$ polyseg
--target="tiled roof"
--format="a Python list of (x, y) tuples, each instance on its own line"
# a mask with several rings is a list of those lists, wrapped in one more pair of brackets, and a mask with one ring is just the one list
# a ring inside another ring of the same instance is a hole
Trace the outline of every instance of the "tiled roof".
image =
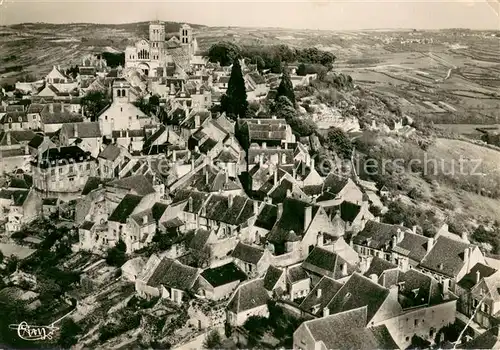
[(21, 122), (26, 123), (28, 122), (28, 118), (26, 112), (22, 111), (16, 111), (14, 112), (9, 112), (4, 115), (0, 121), (0, 123), (5, 124), (12, 122), (13, 123), (17, 123)]
[(389, 249), (392, 242), (393, 236), (397, 236), (399, 230), (403, 232), (410, 230), (402, 226), (388, 224), (370, 220), (366, 224), (364, 229), (356, 235), (353, 239), (354, 243), (376, 249)]
[(28, 142), (32, 140), (36, 135), (32, 130), (11, 130), (10, 132), (13, 138), (14, 138), (20, 142)]
[(264, 277), (264, 286), (268, 291), (272, 291), (276, 285), (276, 284), (283, 274), (284, 270), (281, 269), (272, 265), (271, 264), (268, 268)]
[(81, 195), (86, 195), (98, 188), (102, 183), (102, 185), (109, 181), (110, 180), (104, 179), (102, 179), (98, 177), (89, 177), (81, 193)]
[(424, 268), (443, 274), (450, 277), (456, 277), (461, 270), (465, 263), (465, 258), (464, 254), (466, 250), (474, 247), (473, 245), (443, 236), (437, 237), (437, 239), (431, 251), (425, 256), (420, 265)]
[[(356, 267), (349, 264), (343, 259), (334, 252), (324, 249), (320, 247), (315, 247), (309, 254), (306, 259), (302, 264), (302, 267), (306, 270), (323, 276), (327, 276), (335, 279), (339, 279), (346, 276), (351, 274), (356, 271)], [(347, 275), (342, 275), (342, 267), (345, 263)]]
[(377, 277), (381, 277), (379, 276), (385, 271), (391, 269), (396, 269), (397, 267), (398, 266), (384, 259), (378, 257), (374, 257), (372, 260), (370, 265), (367, 271), (363, 274), (367, 277), (369, 277), (373, 274), (377, 275)]
[[(342, 177), (336, 174), (332, 173), (331, 173), (325, 178), (323, 186), (323, 191), (329, 192), (335, 195), (336, 195), (346, 186), (348, 182), (348, 178)], [(320, 201), (319, 199), (318, 197), (318, 201)]]
[(241, 284), (236, 291), (228, 304), (227, 309), (237, 314), (257, 307), (267, 305), (267, 303), (270, 298), (267, 291), (264, 286), (264, 282), (263, 279), (257, 279)]
[(358, 308), (345, 312), (305, 322), (305, 325), (316, 342), (322, 342), (327, 349), (362, 350), (377, 349), (397, 349), (398, 347), (385, 325), (372, 328), (366, 328), (365, 324), (367, 321), (367, 308)]
[[(43, 143), (44, 139), (44, 137), (38, 134), (36, 134), (31, 140), (28, 144), (28, 146), (34, 148), (38, 149), (39, 146)], [(0, 138), (1, 140), (1, 136)]]
[(158, 287), (162, 285), (167, 287), (174, 288), (181, 290), (187, 290), (193, 287), (194, 284), (199, 275), (198, 269), (184, 265), (175, 260), (164, 258), (157, 267), (147, 282), (147, 286)]
[(132, 190), (136, 192), (136, 194), (143, 196), (149, 194), (154, 193), (155, 191), (152, 184), (147, 179), (144, 175), (137, 175), (135, 176), (131, 176), (120, 179), (114, 180), (108, 183), (107, 186), (123, 188)]
[(367, 323), (371, 320), (384, 302), (389, 294), (389, 289), (385, 288), (365, 277), (355, 272), (346, 282), (336, 294), (327, 306), (330, 310), (330, 314), (334, 314), (367, 306)]
[(53, 206), (57, 205), (58, 201), (58, 198), (44, 198), (42, 201), (42, 205), (47, 206)]
[(88, 230), (88, 231), (92, 229), (95, 224), (95, 223), (90, 221), (87, 221), (83, 222), (80, 226), (80, 228), (84, 230)]
[(317, 314), (320, 315), (323, 313), (323, 310), (331, 300), (335, 294), (339, 291), (342, 286), (342, 283), (338, 282), (333, 279), (329, 277), (324, 276), (301, 303), (300, 308), (305, 311), (312, 312), (312, 310), (315, 306), (319, 306)]
[(116, 145), (112, 144), (109, 144), (98, 156), (98, 158), (101, 158), (113, 161), (118, 158), (121, 152), (121, 148)]
[(427, 252), (427, 247), (429, 243), (429, 239), (426, 237), (415, 233), (409, 232), (405, 232), (404, 236), (401, 242), (396, 245), (396, 248), (393, 248), (394, 252), (400, 249), (403, 249), (403, 252), (398, 253), (404, 253), (403, 255), (407, 256), (414, 261), (421, 262), (425, 256)]
[[(293, 164), (294, 162), (293, 150), (286, 149), (266, 148), (268, 149), (256, 148), (252, 148), (252, 147), (248, 149), (248, 160), (249, 164), (253, 164), (258, 163), (255, 157), (264, 155), (264, 162), (265, 162), (273, 158), (273, 156), (278, 158), (279, 164)], [(285, 163), (282, 162), (283, 155), (285, 155)]]
[(201, 276), (214, 287), (218, 287), (237, 281), (244, 281), (247, 277), (244, 272), (239, 269), (234, 263), (229, 263), (215, 268), (211, 268), (204, 270), (201, 274)]
[[(198, 213), (210, 195), (209, 194), (191, 190), (180, 190), (175, 193), (175, 197), (172, 199), (172, 204), (174, 204), (185, 201), (187, 202), (185, 207), (183, 211), (193, 213)], [(189, 207), (191, 202), (191, 208)]]
[(50, 105), (46, 105), (43, 109), (40, 114), (41, 116), (41, 120), (43, 124), (59, 124), (70, 123), (83, 122), (83, 117), (79, 114), (73, 113), (66, 109), (63, 105), (59, 104), (52, 104), (52, 108)]
[(499, 330), (500, 326), (496, 326), (491, 328), (468, 342), (462, 345), (461, 344), (461, 348), (466, 349), (496, 349), (500, 348), (500, 332)]
[(256, 247), (245, 244), (239, 241), (231, 255), (233, 258), (238, 259), (245, 262), (253, 264), (257, 264), (262, 258), (264, 254), (264, 250)]
[(127, 194), (115, 209), (108, 219), (108, 221), (118, 222), (122, 223), (126, 223), (127, 220), (132, 213), (139, 204), (143, 197), (131, 194)]
[(225, 196), (212, 194), (208, 200), (204, 208), (205, 212), (200, 214), (201, 216), (214, 221), (223, 222), (232, 225), (240, 225), (246, 223), (254, 214), (253, 201), (243, 196), (234, 196), (232, 199), (232, 204), (230, 204), (230, 199)]
[(13, 205), (16, 206), (22, 206), (27, 198), (29, 193), (29, 190), (20, 189), (18, 190), (11, 190), (3, 189), (1, 190), (0, 191), (0, 198), (13, 200)]
[(72, 160), (76, 163), (91, 160), (92, 158), (89, 151), (88, 153), (77, 146), (66, 146), (68, 147), (51, 148), (42, 153), (39, 157), (41, 167), (48, 166), (47, 162), (57, 161), (61, 160), (70, 161)]
[(293, 283), (308, 279), (309, 279), (309, 275), (307, 273), (305, 269), (304, 269), (300, 266), (293, 266), (295, 267), (290, 267), (287, 271), (287, 279), (290, 283), (294, 284)]
[(276, 205), (272, 205), (266, 203), (262, 208), (258, 216), (254, 225), (257, 227), (262, 228), (267, 230), (271, 230), (275, 224), (277, 219), (278, 209)]
[(65, 134), (70, 138), (74, 137), (81, 138), (98, 138), (102, 136), (100, 126), (98, 122), (85, 122), (81, 123), (64, 123), (61, 129), (61, 133)]
[(477, 284), (478, 282), (477, 278), (482, 279), (480, 278), (488, 277), (498, 271), (491, 267), (485, 265), (481, 263), (476, 263), (472, 268), (469, 273), (464, 276), (458, 283), (461, 287), (469, 291), (473, 286)]
[(194, 235), (193, 236), (190, 240), (188, 247), (190, 249), (201, 252), (206, 245), (210, 236), (212, 232), (208, 230), (200, 229), (198, 229), (194, 231)]

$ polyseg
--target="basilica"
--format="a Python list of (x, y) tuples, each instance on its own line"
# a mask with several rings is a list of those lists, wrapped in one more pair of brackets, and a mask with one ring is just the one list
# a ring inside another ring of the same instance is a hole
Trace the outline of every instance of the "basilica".
[(193, 30), (189, 25), (185, 24), (181, 26), (178, 36), (172, 36), (170, 39), (166, 40), (165, 26), (163, 22), (156, 21), (151, 23), (149, 27), (149, 39), (143, 39), (139, 41), (133, 46), (127, 47), (125, 51), (125, 68), (133, 68), (142, 70), (147, 77), (164, 77), (172, 75), (173, 72), (179, 75), (184, 75), (190, 69), (191, 63), (198, 49), (196, 38), (193, 37)]

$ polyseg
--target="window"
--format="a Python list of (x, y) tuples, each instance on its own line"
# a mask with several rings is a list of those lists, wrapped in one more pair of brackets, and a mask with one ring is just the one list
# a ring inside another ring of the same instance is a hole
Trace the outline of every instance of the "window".
[(62, 174), (63, 170), (62, 168), (59, 168), (59, 174)]
[(86, 169), (86, 170), (90, 170), (91, 168), (90, 164), (88, 163), (87, 162)]
[(414, 322), (414, 326), (417, 327), (418, 327), (419, 323), (418, 319), (415, 319)]
[(74, 168), (75, 167), (71, 166), (69, 168), (69, 173), (73, 173), (74, 172)]
[(51, 169), (51, 176), (55, 176), (55, 169)]

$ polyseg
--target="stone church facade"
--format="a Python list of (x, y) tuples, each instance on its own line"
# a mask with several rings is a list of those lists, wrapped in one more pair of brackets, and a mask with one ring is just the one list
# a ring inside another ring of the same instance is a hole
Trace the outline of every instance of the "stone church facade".
[(190, 63), (198, 49), (196, 38), (193, 37), (193, 29), (187, 24), (182, 25), (179, 31), (179, 36), (174, 36), (166, 41), (165, 24), (159, 21), (150, 23), (149, 30), (149, 39), (143, 39), (139, 41), (133, 46), (127, 47), (125, 51), (125, 68), (131, 68), (140, 69), (146, 76), (151, 77), (167, 76), (167, 72), (171, 71), (175, 66), (175, 73), (182, 75), (189, 69)]

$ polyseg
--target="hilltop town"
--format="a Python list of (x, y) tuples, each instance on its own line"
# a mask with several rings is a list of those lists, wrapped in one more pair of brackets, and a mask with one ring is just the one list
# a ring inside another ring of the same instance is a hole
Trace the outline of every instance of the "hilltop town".
[[(412, 90), (431, 95), (457, 71), (446, 62), (440, 79), (395, 74), (404, 82), (405, 109), (383, 94), (376, 71), (359, 70), (332, 50), (287, 46), (289, 40), (259, 48), (227, 41), (203, 42), (203, 28), (182, 24), (171, 34), (162, 21), (150, 22), (146, 37), (126, 46), (122, 52), (85, 53), (73, 65), (55, 64), (40, 77), (25, 77), (1, 86), (0, 119), (0, 344), (16, 347), (46, 346), (68, 348), (226, 348), (361, 349), (498, 348), (500, 242), (498, 174), (493, 174), (499, 151), (496, 134), (481, 122), (475, 138), (466, 132), (452, 133), (433, 116), (418, 118), (422, 108), (441, 109), (444, 114), (468, 109), (456, 96), (439, 95), (425, 104), (412, 103)], [(34, 325), (52, 325), (58, 329), (52, 338), (23, 340), (12, 326), (24, 321)], [(433, 45), (439, 38), (413, 32), (402, 37), (377, 36), (386, 46)], [(484, 119), (498, 101), (497, 78), (490, 78), (487, 86), (473, 93), (485, 97)], [(448, 172), (457, 157), (466, 154), (466, 173)], [(436, 162), (431, 174), (422, 160), (429, 155), (444, 163)], [(480, 40), (498, 40), (498, 36), (488, 35)], [(473, 166), (478, 157), (482, 160), (480, 169)]]

